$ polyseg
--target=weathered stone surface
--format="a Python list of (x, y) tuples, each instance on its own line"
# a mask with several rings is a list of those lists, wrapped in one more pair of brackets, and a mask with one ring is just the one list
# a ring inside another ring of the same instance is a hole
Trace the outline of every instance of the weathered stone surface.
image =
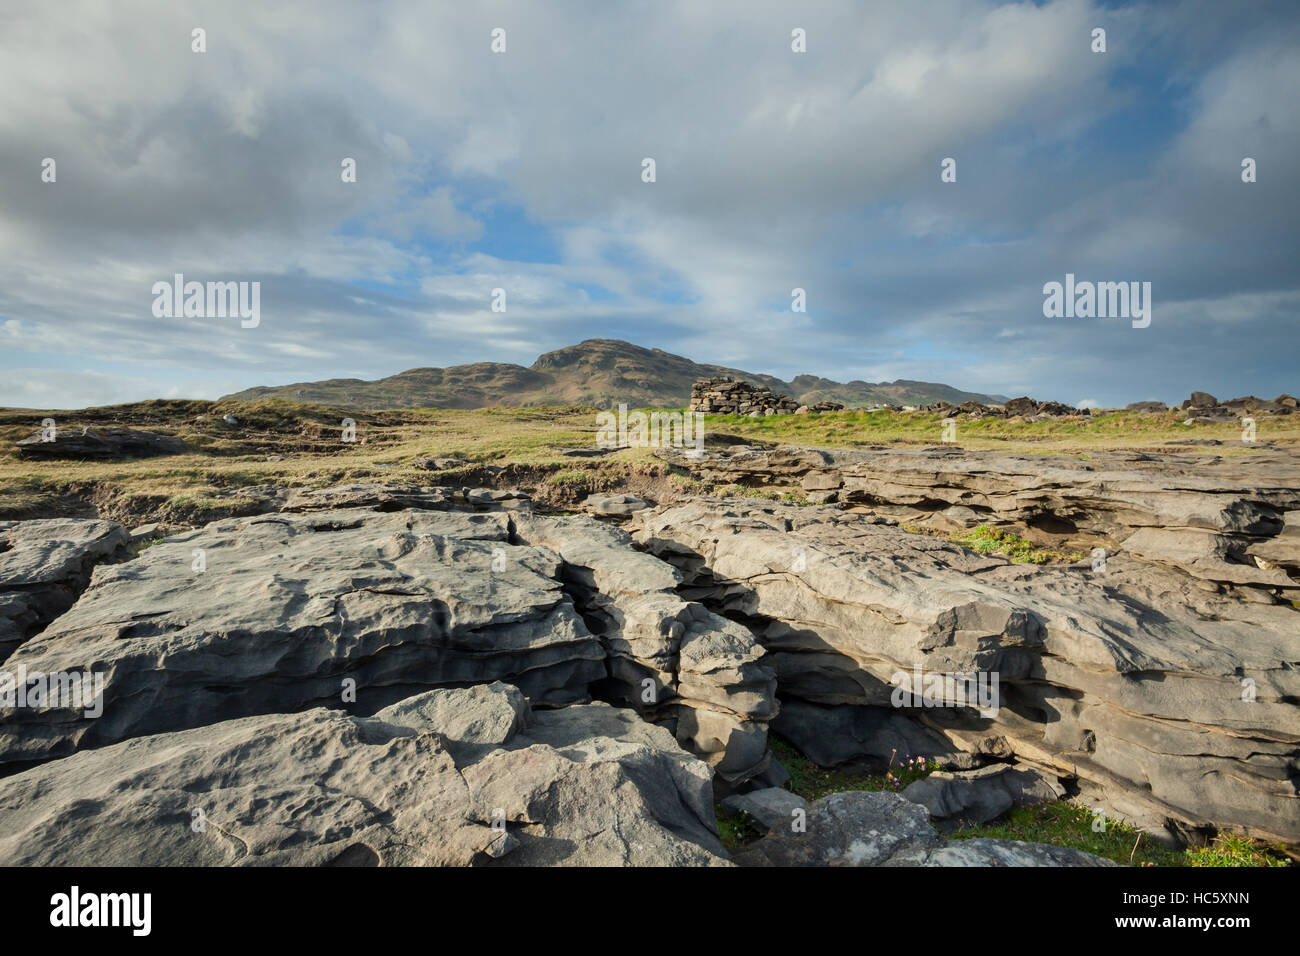
[(178, 438), (134, 429), (100, 427), (95, 426), (81, 429), (57, 429), (53, 441), (45, 441), (39, 433), (30, 438), (17, 441), (16, 446), (21, 456), (30, 459), (106, 459), (147, 457), (182, 454), (187, 450), (184, 442)]
[[(100, 567), (76, 606), (12, 656), (10, 666), (45, 672), (88, 669), (105, 674), (103, 717), (89, 720), (79, 712), (0, 709), (0, 761), (39, 760), (140, 735), (187, 728), (245, 715), (288, 711), (342, 700), (350, 678), (360, 707), (374, 710), (423, 688), (506, 679), (517, 684), (535, 703), (561, 704), (588, 699), (588, 682), (604, 677), (604, 649), (584, 624), (560, 582), (561, 561), (550, 551), (511, 544), (509, 515), (427, 511), (382, 512), (352, 509), (308, 514), (279, 514), (221, 521), (159, 542), (125, 564)], [(204, 570), (195, 571), (200, 551)]]
[(808, 804), (805, 799), (785, 789), (772, 787), (729, 796), (721, 802), (725, 808), (737, 814), (746, 814), (758, 824), (770, 831), (783, 832), (791, 831), (798, 818), (797, 810), (807, 811)]
[(592, 514), (606, 516), (626, 516), (651, 506), (646, 500), (637, 496), (626, 494), (592, 494), (585, 499), (582, 506), (585, 511)]
[(1047, 845), (988, 839), (946, 841), (929, 825), (927, 810), (896, 793), (852, 791), (825, 796), (808, 806), (804, 833), (785, 825), (733, 855), (733, 860), (740, 866), (1109, 866), (1113, 863), (1089, 854)]
[(925, 867), (1040, 867), (1044, 866), (1061, 867), (1110, 867), (1120, 865), (1111, 861), (1079, 850), (1046, 844), (986, 838), (976, 838), (963, 840), (952, 840), (940, 846), (929, 848), (906, 848), (881, 865), (892, 867), (920, 866)]
[(676, 592), (680, 576), (669, 563), (635, 550), (627, 533), (589, 517), (553, 518), (520, 515), (515, 522), (518, 539), (552, 550), (564, 562), (566, 581), (581, 613), (607, 650), (608, 679), (601, 695), (635, 708), (648, 719), (673, 725), (682, 744), (706, 759), (727, 785), (736, 785), (763, 771), (767, 764), (766, 739), (767, 721), (778, 712), (773, 671), (760, 662), (763, 652), (748, 629), (683, 598)]
[(0, 521), (0, 662), (4, 661), (16, 648), (69, 608), (87, 584), (95, 564), (126, 558), (131, 537), (118, 525), (109, 521), (59, 518), (22, 521)]
[(0, 780), (0, 863), (7, 865), (625, 865), (726, 865), (709, 802), (708, 769), (678, 748), (668, 731), (644, 723), (633, 713), (595, 704), (530, 715), (517, 689), (496, 683), (493, 687), (428, 692), (364, 719), (324, 708), (226, 721), (192, 730), (143, 737), (51, 762)]
[[(923, 525), (938, 519), (937, 531), (970, 526), (975, 523), (1013, 524), (1032, 537), (1071, 547), (1101, 546), (1112, 552), (1129, 548), (1215, 583), (1266, 588), (1290, 600), (1300, 585), (1300, 577), (1259, 574), (1232, 565), (1255, 564), (1246, 553), (1281, 532), (1286, 511), (1300, 510), (1300, 448), (1281, 447), (1228, 458), (1190, 454), (1096, 451), (1085, 461), (1068, 456), (1015, 455), (944, 448), (917, 450), (836, 450), (783, 446), (773, 449), (752, 448), (707, 452), (703, 457), (689, 460), (673, 449), (659, 449), (656, 454), (713, 482), (752, 485), (801, 485), (806, 489), (835, 488), (840, 501), (892, 508)], [(1203, 560), (1193, 560), (1188, 548), (1203, 550)], [(1188, 536), (1199, 531), (1218, 537), (1199, 539)], [(945, 519), (927, 518), (943, 512)]]
[(902, 797), (926, 807), (934, 820), (954, 820), (977, 824), (993, 821), (1014, 807), (1061, 799), (1066, 791), (1054, 777), (1050, 778), (1034, 770), (1018, 770), (1002, 763), (960, 773), (936, 771), (902, 789)]
[[(1182, 572), (1119, 555), (1097, 574), (1084, 567), (1013, 566), (932, 537), (914, 535), (829, 508), (807, 508), (734, 500), (695, 502), (634, 517), (633, 534), (653, 553), (673, 562), (684, 573), (683, 593), (751, 626), (775, 670), (786, 711), (774, 724), (781, 732), (797, 698), (812, 704), (887, 708), (899, 672), (999, 675), (1000, 707), (988, 718), (967, 707), (915, 707), (906, 711), (966, 753), (1020, 758), (1103, 788), (1116, 801), (1145, 805), (1176, 829), (1212, 824), (1294, 842), (1300, 837), (1300, 801), (1295, 782), (1300, 743), (1300, 670), (1300, 614), (1288, 605), (1247, 603), (1209, 591)], [(801, 738), (791, 737), (818, 759), (811, 731)], [(870, 732), (863, 757), (881, 749)]]

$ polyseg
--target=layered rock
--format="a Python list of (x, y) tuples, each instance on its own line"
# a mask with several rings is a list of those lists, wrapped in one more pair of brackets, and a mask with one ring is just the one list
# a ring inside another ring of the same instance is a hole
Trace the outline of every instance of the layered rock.
[(860, 503), (919, 523), (937, 514), (952, 516), (952, 525), (1011, 524), (1044, 543), (1123, 550), (1178, 568), (1209, 584), (1259, 587), (1291, 600), (1300, 595), (1300, 576), (1284, 574), (1286, 559), (1270, 562), (1258, 549), (1283, 532), (1285, 515), (1300, 508), (1300, 450), (1283, 447), (1231, 458), (1188, 454), (1096, 451), (1086, 461), (1068, 456), (1020, 455), (938, 448), (911, 450), (836, 450), (783, 446), (773, 449), (729, 449), (689, 459), (670, 448), (655, 453), (711, 481), (752, 485), (800, 485), (809, 494), (833, 495), (841, 502)]
[(679, 575), (671, 565), (636, 550), (627, 533), (587, 517), (549, 518), (520, 516), (515, 520), (518, 539), (552, 550), (564, 561), (566, 582), (589, 627), (600, 639), (607, 652), (608, 678), (599, 695), (635, 708), (648, 718), (672, 726), (683, 745), (706, 759), (729, 789), (763, 772), (769, 763), (766, 744), (767, 723), (777, 712), (774, 674), (760, 661), (764, 652), (748, 629), (678, 595)]
[[(636, 540), (683, 571), (683, 595), (748, 625), (763, 643), (788, 709), (793, 697), (838, 714), (843, 707), (907, 713), (963, 753), (1011, 758), (1099, 789), (1119, 816), (1177, 830), (1213, 825), (1292, 842), (1299, 841), (1300, 685), (1294, 663), (1300, 656), (1300, 613), (1288, 605), (1248, 603), (1206, 591), (1184, 573), (1120, 555), (1097, 574), (1084, 567), (1037, 568), (979, 555), (935, 537), (910, 534), (866, 516), (830, 510), (742, 501), (696, 502), (633, 518)], [(993, 710), (945, 705), (893, 708), (900, 673), (997, 675), (999, 697)]]
[(21, 521), (0, 521), (0, 663), (19, 646), (69, 608), (87, 585), (94, 567), (101, 562), (121, 560), (128, 556), (129, 534), (116, 523), (98, 520), (58, 518)]
[(24, 459), (106, 459), (147, 457), (182, 454), (187, 450), (184, 442), (178, 438), (140, 430), (94, 426), (81, 429), (57, 429), (52, 440), (48, 440), (40, 433), (16, 443), (17, 450)]
[(497, 683), (489, 687), (426, 692), (365, 718), (323, 708), (223, 721), (197, 729), (141, 737), (44, 764), (0, 781), (0, 865), (60, 865), (726, 865), (710, 803), (709, 772), (702, 762), (681, 751), (666, 730), (644, 723), (632, 712), (597, 703), (533, 714), (518, 689)]
[(358, 508), (305, 514), (278, 514), (220, 521), (163, 540), (129, 562), (97, 568), (85, 592), (69, 611), (12, 655), (7, 666), (34, 672), (91, 671), (104, 674), (103, 717), (93, 718), (71, 709), (0, 708), (0, 762), (39, 760), (146, 734), (190, 728), (232, 718), (344, 702), (350, 692), (361, 707), (373, 710), (422, 688), (508, 679), (539, 704), (559, 705), (588, 699), (588, 683), (604, 676), (604, 649), (584, 624), (560, 583), (561, 560), (546, 550), (511, 544), (509, 514), (420, 511), (377, 512)]

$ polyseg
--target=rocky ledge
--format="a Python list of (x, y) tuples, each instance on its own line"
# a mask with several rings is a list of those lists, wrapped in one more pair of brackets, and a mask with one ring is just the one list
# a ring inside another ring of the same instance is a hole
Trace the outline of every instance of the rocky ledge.
[[(931, 755), (947, 767), (899, 795), (847, 795), (802, 807), (806, 829), (773, 831), (735, 858), (739, 864), (1094, 865), (1098, 860), (1001, 841), (946, 844), (925, 821), (990, 819), (1014, 805), (1072, 793), (1173, 839), (1211, 825), (1297, 843), (1297, 611), (1279, 602), (1244, 602), (1172, 566), (1121, 553), (1100, 577), (1087, 568), (1018, 567), (900, 527), (888, 516), (737, 500), (704, 500), (617, 513), (621, 527), (588, 515), (536, 515), (518, 492), (392, 485), (350, 485), (316, 491), (245, 491), (251, 514), (172, 534), (135, 552), (125, 531), (106, 521), (8, 522), (0, 554), (0, 588), (12, 651), (0, 675), (0, 863), (173, 863), (726, 864), (713, 815), (714, 798), (770, 800), (787, 777), (767, 745), (773, 728), (823, 765), (883, 762), (895, 752)], [(995, 706), (894, 706), (897, 671), (997, 673)], [(18, 700), (13, 675), (97, 675), (94, 701), (47, 695)], [(860, 849), (866, 833), (885, 834), (879, 852)]]

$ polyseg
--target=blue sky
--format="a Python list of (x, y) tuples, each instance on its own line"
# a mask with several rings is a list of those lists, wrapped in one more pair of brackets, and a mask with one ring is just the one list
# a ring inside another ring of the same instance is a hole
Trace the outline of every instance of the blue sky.
[[(864, 380), (925, 379), (978, 391), (1112, 405), (1143, 399), (1181, 400), (1195, 387), (1226, 397), (1300, 392), (1297, 156), (1300, 152), (1300, 8), (1294, 3), (1001, 3), (965, 0), (906, 3), (811, 2), (285, 3), (45, 4), (9, 2), (0, 42), (0, 404), (48, 408), (177, 396), (210, 398), (256, 384), (388, 375), (410, 367), (484, 361), (532, 362), (539, 353), (592, 337), (613, 337), (755, 372)], [(1143, 330), (1122, 319), (1045, 319), (1042, 286), (1070, 272), (1084, 280), (1152, 282), (1153, 323)], [(179, 271), (189, 279), (262, 283), (261, 322), (153, 316), (151, 286)], [(357, 183), (340, 181), (342, 158), (357, 160)], [(957, 182), (939, 181), (943, 158), (957, 159)], [(1257, 182), (1241, 182), (1241, 158), (1257, 160)], [(794, 287), (806, 289), (808, 312), (789, 311)], [(807, 53), (790, 50), (793, 28), (806, 30)], [(57, 181), (41, 182), (43, 158), (57, 160)], [(506, 289), (507, 312), (491, 311), (492, 289)], [(206, 30), (207, 52), (191, 52), (193, 28)], [(656, 182), (642, 182), (642, 158), (656, 159)], [(489, 49), (494, 27), (506, 30), (506, 52)], [(1106, 52), (1092, 52), (1093, 29), (1106, 30)]]

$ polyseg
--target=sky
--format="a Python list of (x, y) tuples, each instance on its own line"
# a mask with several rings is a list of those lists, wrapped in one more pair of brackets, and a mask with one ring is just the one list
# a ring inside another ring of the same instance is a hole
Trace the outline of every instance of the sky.
[[(63, 409), (155, 398), (214, 398), (243, 388), (483, 361), (530, 363), (541, 353), (589, 338), (618, 338), (707, 362), (781, 376), (938, 381), (971, 391), (1113, 406), (1139, 400), (1300, 393), (1300, 104), (1300, 3), (1285, 2), (1030, 3), (711, 0), (492, 2), (5, 2), (0, 9), (0, 405)], [(1151, 325), (1136, 329), (1128, 318), (1045, 317), (1045, 283), (1151, 282)], [(154, 285), (180, 272), (188, 282), (260, 282), (260, 319), (154, 315)], [(807, 311), (791, 311), (793, 289), (804, 289)], [(956, 181), (941, 181), (943, 160), (955, 159)], [(1243, 182), (1242, 159), (1255, 160), (1255, 182)], [(355, 160), (356, 182), (344, 182), (343, 160)], [(505, 289), (505, 311), (493, 311), (493, 289)], [(643, 181), (643, 159), (655, 160), (655, 181)]]

